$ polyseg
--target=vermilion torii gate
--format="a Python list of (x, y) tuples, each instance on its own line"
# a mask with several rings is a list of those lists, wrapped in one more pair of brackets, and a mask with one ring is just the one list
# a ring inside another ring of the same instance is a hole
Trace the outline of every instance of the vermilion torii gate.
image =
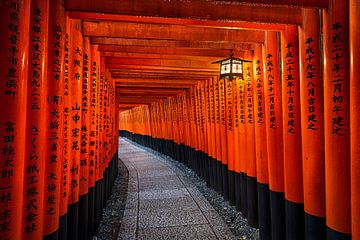
[[(193, 169), (246, 216), (250, 225), (260, 228), (260, 239), (360, 239), (360, 149), (358, 141), (359, 91), (359, 0), (279, 1), (245, 0), (241, 1), (133, 1), (1, 0), (0, 43), (3, 50), (0, 59), (0, 239), (87, 239), (92, 237), (101, 217), (101, 213), (117, 172), (117, 148), (119, 124), (122, 135), (182, 161)], [(245, 78), (232, 81), (218, 78), (218, 66), (210, 63), (228, 56), (230, 48), (239, 57), (247, 59)]]

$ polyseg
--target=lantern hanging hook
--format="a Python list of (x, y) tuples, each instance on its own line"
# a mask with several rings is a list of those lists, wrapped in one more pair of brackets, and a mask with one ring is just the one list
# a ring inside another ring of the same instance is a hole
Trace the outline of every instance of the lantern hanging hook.
[(232, 48), (230, 51), (230, 58), (233, 58), (234, 54), (234, 50)]

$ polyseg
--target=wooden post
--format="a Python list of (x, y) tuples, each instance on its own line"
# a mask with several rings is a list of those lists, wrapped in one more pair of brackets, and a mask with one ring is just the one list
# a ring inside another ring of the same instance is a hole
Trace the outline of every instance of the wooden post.
[(325, 216), (325, 177), (324, 154), (324, 134), (323, 81), (321, 55), (320, 28), (320, 19), (319, 10), (313, 9), (303, 9), (303, 25), (299, 28), (300, 62), (300, 66), (301, 112), (302, 154), (304, 193), (305, 231), (305, 239), (326, 239)]
[(253, 89), (254, 93), (254, 116), (255, 132), (256, 158), (257, 180), (258, 206), (260, 235), (261, 239), (270, 239), (271, 235), (270, 208), (269, 190), (268, 167), (266, 136), (266, 124), (264, 90), (264, 74), (263, 49), (262, 45), (255, 45), (254, 48), (253, 69), (254, 79), (254, 85)]
[(359, 23), (360, 21), (360, 1), (356, 0), (350, 0), (350, 107), (350, 118), (351, 146), (351, 206), (352, 240), (360, 240), (360, 175), (359, 171), (360, 167), (360, 141), (359, 137), (360, 127), (359, 120), (360, 112), (360, 81), (359, 77), (360, 61), (359, 57), (360, 53), (359, 49), (360, 35)]
[[(47, 64), (48, 50), (47, 46), (48, 38), (48, 1), (38, 1), (36, 0), (31, 2), (30, 12), (30, 34), (28, 38), (30, 42), (29, 47), (29, 63), (27, 89), (26, 122), (25, 137), (26, 135), (24, 164), (25, 172), (23, 190), (24, 199), (22, 216), (23, 222), (23, 232), (22, 239), (38, 239), (43, 237), (43, 229), (44, 191), (48, 194), (54, 193), (54, 198), (57, 198), (58, 189), (54, 188), (49, 189), (44, 187), (44, 179), (51, 177), (56, 178), (56, 173), (49, 171), (45, 171), (45, 163), (47, 159), (46, 145), (47, 141), (47, 128), (48, 124), (47, 111)], [(56, 214), (55, 208), (50, 214)]]
[(287, 239), (304, 239), (304, 233), (303, 192), (302, 161), (300, 106), (300, 90), (299, 67), (299, 57), (298, 32), (296, 26), (286, 26), (284, 31), (281, 32), (281, 44), (282, 68), (282, 96), (283, 118), (283, 132), (284, 154), (284, 173), (285, 193), (286, 235)]
[(0, 120), (0, 147), (1, 151), (0, 160), (0, 169), (1, 173), (0, 186), (0, 194), (4, 200), (0, 201), (0, 236), (5, 239), (21, 239), (22, 232), (22, 216), (24, 173), (25, 143), (26, 103), (28, 75), (29, 20), (30, 18), (30, 1), (2, 1), (0, 7), (0, 44), (4, 50), (0, 56), (0, 75), (1, 79), (0, 90), (0, 107), (1, 111)]
[(285, 239), (285, 218), (284, 195), (284, 180), (283, 157), (282, 118), (281, 95), (280, 61), (279, 44), (279, 35), (275, 32), (267, 31), (265, 35), (265, 46), (264, 57), (265, 65), (264, 69), (265, 77), (264, 85), (265, 95), (265, 106), (266, 126), (267, 144), (268, 166), (270, 197), (271, 227), (271, 233), (272, 239)]
[(327, 239), (350, 239), (351, 227), (350, 192), (350, 105), (349, 103), (350, 97), (349, 65), (350, 67), (349, 44), (349, 1), (340, 1), (330, 0), (328, 9), (324, 11), (324, 71), (324, 121), (325, 143), (325, 190), (326, 212)]

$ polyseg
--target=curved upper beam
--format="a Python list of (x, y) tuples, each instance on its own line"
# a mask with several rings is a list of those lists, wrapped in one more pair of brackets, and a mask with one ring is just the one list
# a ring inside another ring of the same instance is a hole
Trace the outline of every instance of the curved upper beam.
[[(301, 24), (302, 21), (301, 8), (273, 5), (254, 5), (235, 2), (223, 1), (202, 1), (198, 0), (188, 1), (140, 0), (121, 1), (117, 0), (66, 0), (66, 9), (69, 11), (96, 12), (101, 13), (109, 13), (125, 15), (140, 16), (154, 16), (170, 18), (200, 19), (219, 20), (231, 20), (253, 22), (268, 23), (291, 24)], [(288, 0), (289, 3), (301, 2), (310, 4), (311, 0), (294, 1)], [(263, 2), (266, 0), (262, 0), (258, 2)], [(270, 3), (276, 1), (269, 1)], [(286, 2), (283, 0), (282, 3)]]

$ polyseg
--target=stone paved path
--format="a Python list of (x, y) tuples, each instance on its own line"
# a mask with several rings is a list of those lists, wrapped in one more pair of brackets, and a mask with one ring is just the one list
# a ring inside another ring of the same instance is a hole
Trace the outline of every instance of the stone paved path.
[(177, 167), (164, 159), (134, 145), (126, 139), (120, 139), (119, 156), (129, 170), (129, 177), (128, 194), (124, 214), (118, 239), (229, 239), (236, 239), (228, 227), (214, 209), (192, 183), (181, 174)]

